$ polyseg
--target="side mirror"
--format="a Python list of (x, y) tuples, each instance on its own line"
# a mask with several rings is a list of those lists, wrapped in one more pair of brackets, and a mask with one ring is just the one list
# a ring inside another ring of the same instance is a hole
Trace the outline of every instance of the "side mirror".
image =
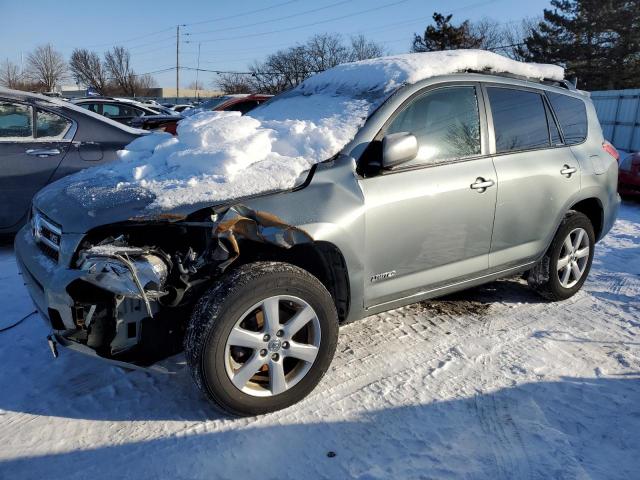
[(418, 142), (416, 137), (412, 134), (408, 132), (399, 132), (386, 135), (382, 141), (382, 168), (391, 168), (414, 159), (418, 153)]

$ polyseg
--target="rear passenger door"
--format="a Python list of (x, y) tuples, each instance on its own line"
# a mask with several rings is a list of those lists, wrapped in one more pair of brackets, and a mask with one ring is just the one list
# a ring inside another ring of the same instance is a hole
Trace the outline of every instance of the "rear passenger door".
[(497, 200), (490, 258), (490, 267), (514, 267), (535, 259), (545, 251), (557, 225), (557, 217), (580, 187), (579, 165), (569, 148), (565, 144), (545, 96), (542, 90), (487, 84), (483, 88), (488, 107), (488, 119), (490, 123), (490, 141), (498, 183)]
[(73, 122), (52, 112), (36, 109), (27, 104), (0, 100), (0, 228), (5, 229), (21, 223), (28, 211), (33, 195), (47, 184), (67, 152), (72, 138)]

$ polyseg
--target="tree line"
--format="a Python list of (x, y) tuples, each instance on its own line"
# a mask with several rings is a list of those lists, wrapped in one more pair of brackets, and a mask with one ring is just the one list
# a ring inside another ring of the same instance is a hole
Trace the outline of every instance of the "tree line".
[(125, 47), (115, 46), (101, 57), (98, 53), (83, 49), (74, 49), (67, 63), (64, 58), (50, 43), (37, 47), (26, 56), (26, 67), (23, 71), (17, 64), (6, 59), (0, 66), (0, 85), (14, 89), (41, 92), (52, 92), (65, 80), (72, 79), (79, 85), (90, 87), (100, 94), (106, 95), (145, 96), (156, 84), (155, 79), (149, 74), (137, 75), (131, 66), (131, 54)]

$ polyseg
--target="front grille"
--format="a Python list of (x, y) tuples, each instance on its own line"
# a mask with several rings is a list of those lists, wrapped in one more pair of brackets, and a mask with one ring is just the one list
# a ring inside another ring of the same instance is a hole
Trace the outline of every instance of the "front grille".
[(39, 212), (35, 211), (33, 216), (32, 223), (33, 236), (39, 247), (45, 255), (57, 262), (59, 258), (59, 254), (61, 237), (62, 232), (60, 227)]

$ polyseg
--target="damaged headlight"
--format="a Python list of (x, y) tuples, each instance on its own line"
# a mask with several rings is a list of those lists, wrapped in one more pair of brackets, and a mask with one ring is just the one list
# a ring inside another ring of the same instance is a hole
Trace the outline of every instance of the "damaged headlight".
[(121, 247), (114, 245), (97, 245), (80, 252), (78, 267), (88, 273), (83, 279), (89, 283), (121, 296), (140, 299), (144, 300), (150, 315), (149, 299), (157, 299), (165, 294), (164, 288), (169, 272), (169, 266), (167, 262), (162, 256), (147, 249), (131, 247)]

